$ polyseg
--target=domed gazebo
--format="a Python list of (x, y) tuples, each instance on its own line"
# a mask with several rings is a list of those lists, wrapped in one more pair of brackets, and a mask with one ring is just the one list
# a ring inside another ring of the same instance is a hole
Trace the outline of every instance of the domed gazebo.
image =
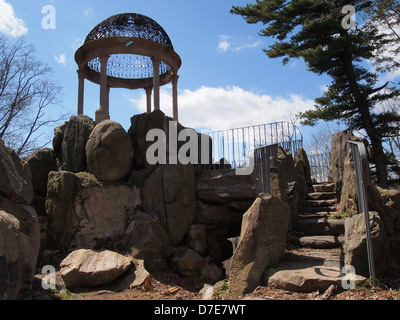
[(134, 13), (125, 13), (112, 16), (99, 24), (88, 34), (83, 45), (76, 51), (75, 58), (78, 68), (79, 85), (78, 98), (78, 114), (83, 114), (84, 88), (84, 78), (100, 85), (100, 109), (96, 111), (96, 123), (110, 118), (109, 111), (109, 88), (145, 89), (147, 97), (147, 112), (151, 113), (151, 95), (153, 90), (154, 109), (160, 109), (160, 87), (172, 81), (173, 101), (173, 119), (178, 121), (178, 102), (177, 91), (178, 71), (181, 65), (181, 59), (175, 51), (168, 35), (160, 25), (149, 17)]

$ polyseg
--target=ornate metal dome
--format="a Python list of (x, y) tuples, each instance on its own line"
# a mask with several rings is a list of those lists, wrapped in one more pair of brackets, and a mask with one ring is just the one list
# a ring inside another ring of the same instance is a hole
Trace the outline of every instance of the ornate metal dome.
[(94, 40), (113, 37), (128, 37), (144, 39), (153, 41), (173, 49), (173, 46), (169, 37), (163, 28), (154, 20), (146, 16), (135, 13), (125, 13), (123, 14), (118, 14), (110, 17), (100, 23), (90, 32), (86, 38), (85, 43)]
[[(154, 20), (146, 16), (135, 13), (125, 13), (112, 16), (97, 25), (88, 35), (85, 40), (85, 44), (95, 40), (120, 37), (127, 38), (132, 38), (150, 40), (165, 46), (173, 50), (173, 46), (169, 37), (163, 28)], [(114, 54), (109, 57), (107, 69), (107, 76), (123, 79), (144, 79), (153, 77), (153, 70), (151, 58), (147, 56), (136, 55), (132, 54)], [(88, 62), (88, 67), (94, 71), (100, 73), (101, 64), (99, 58), (95, 58)], [(159, 72), (162, 75), (168, 72), (171, 68), (161, 60)], [(129, 41), (124, 45), (128, 46), (134, 44)]]

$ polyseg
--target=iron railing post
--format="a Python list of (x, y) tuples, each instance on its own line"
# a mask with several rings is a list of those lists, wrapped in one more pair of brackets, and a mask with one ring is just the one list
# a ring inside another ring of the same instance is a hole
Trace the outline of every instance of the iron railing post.
[(359, 212), (364, 214), (365, 225), (366, 229), (366, 241), (368, 261), (369, 274), (374, 288), (376, 285), (375, 270), (373, 250), (371, 235), (368, 201), (365, 189), (364, 170), (368, 170), (368, 162), (366, 150), (364, 144), (361, 142), (351, 141), (347, 141), (348, 145), (350, 146), (354, 164), (356, 176), (357, 185), (358, 201)]

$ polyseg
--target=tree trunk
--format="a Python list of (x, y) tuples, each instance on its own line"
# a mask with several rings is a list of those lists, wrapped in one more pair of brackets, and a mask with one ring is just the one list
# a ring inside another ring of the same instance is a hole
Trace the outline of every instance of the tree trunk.
[(378, 185), (383, 188), (388, 188), (387, 170), (386, 165), (386, 160), (382, 145), (382, 141), (378, 134), (376, 134), (369, 110), (369, 104), (366, 97), (360, 90), (357, 80), (352, 61), (352, 56), (348, 49), (345, 48), (343, 57), (343, 61), (351, 92), (355, 100), (357, 108), (361, 116), (363, 126), (370, 138), (372, 150), (372, 157), (375, 163), (378, 182)]

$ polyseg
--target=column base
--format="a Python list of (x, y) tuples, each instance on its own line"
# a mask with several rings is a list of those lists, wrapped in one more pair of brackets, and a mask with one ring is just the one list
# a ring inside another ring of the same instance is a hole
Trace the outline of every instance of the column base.
[(102, 110), (97, 110), (95, 113), (95, 123), (96, 125), (105, 120), (109, 120), (110, 119), (110, 115)]

